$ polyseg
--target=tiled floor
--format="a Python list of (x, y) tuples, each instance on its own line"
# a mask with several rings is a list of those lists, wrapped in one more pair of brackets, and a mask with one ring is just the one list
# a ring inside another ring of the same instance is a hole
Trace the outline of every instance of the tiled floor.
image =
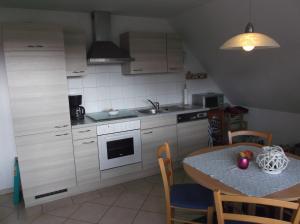
[[(95, 191), (64, 199), (27, 209), (21, 207), (18, 209), (14, 207), (11, 201), (11, 195), (4, 195), (0, 196), (0, 224), (58, 224), (62, 223), (67, 224), (87, 224), (91, 223), (104, 224), (154, 224), (165, 224), (165, 207), (164, 194), (160, 175), (157, 175), (149, 177)], [(190, 182), (190, 179), (185, 175), (183, 170), (175, 170), (175, 183)]]

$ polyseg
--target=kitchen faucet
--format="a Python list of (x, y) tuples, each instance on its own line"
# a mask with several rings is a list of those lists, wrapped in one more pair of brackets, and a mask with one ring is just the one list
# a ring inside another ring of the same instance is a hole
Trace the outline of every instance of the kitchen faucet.
[(159, 111), (160, 106), (159, 102), (153, 102), (152, 100), (148, 99), (146, 100), (149, 101), (152, 105), (154, 110), (157, 112)]

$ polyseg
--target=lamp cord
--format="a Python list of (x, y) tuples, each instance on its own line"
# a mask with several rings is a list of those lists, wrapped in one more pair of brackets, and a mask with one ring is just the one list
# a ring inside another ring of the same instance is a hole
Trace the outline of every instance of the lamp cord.
[(252, 0), (249, 0), (249, 22), (252, 23)]

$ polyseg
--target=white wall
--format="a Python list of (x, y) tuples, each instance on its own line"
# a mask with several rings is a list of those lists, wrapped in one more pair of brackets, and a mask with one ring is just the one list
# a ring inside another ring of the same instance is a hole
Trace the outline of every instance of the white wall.
[[(171, 75), (171, 74), (132, 76), (127, 77), (120, 75), (120, 66), (90, 66), (88, 76), (84, 78), (72, 79), (69, 83), (71, 91), (83, 91), (91, 85), (93, 86), (90, 92), (91, 96), (85, 98), (98, 98), (87, 106), (87, 109), (91, 111), (100, 110), (115, 105), (118, 107), (134, 107), (142, 104), (144, 98), (153, 96), (165, 103), (182, 101), (181, 89), (183, 88), (184, 78), (184, 73)], [(8, 188), (12, 186), (13, 168), (13, 159), (16, 154), (12, 128), (11, 116), (9, 106), (7, 84), (3, 70), (3, 57), (0, 56), (0, 127), (0, 190)], [(34, 10), (16, 9), (0, 8), (0, 23), (7, 22), (27, 22), (52, 23), (75, 28), (79, 28), (86, 32), (87, 38), (87, 45), (91, 44), (91, 30), (90, 15), (86, 13), (63, 12)], [(118, 45), (118, 37), (119, 33), (131, 30), (136, 31), (147, 31), (170, 32), (173, 30), (166, 20), (149, 18), (121, 16), (112, 16), (112, 37)], [(114, 87), (119, 86), (128, 94), (126, 88), (133, 88), (135, 92), (131, 92), (135, 99), (130, 99), (131, 97), (127, 95), (125, 103), (121, 102), (124, 97), (115, 97), (115, 99), (110, 98), (107, 104), (104, 103), (105, 99), (98, 99), (103, 95), (97, 93), (98, 89), (96, 89), (105, 83), (112, 83)], [(193, 92), (203, 92), (204, 87), (207, 90), (217, 88), (212, 80), (204, 80), (192, 85)], [(187, 53), (186, 67), (196, 72), (204, 72), (203, 68), (191, 54)], [(167, 87), (167, 91), (153, 94), (152, 88), (158, 88), (161, 92), (162, 86)], [(142, 93), (147, 85), (147, 94)], [(91, 83), (97, 80), (96, 86)], [(109, 77), (107, 81), (104, 77)], [(161, 86), (160, 82), (164, 82)]]
[(89, 66), (89, 73), (87, 76), (80, 78), (68, 78), (69, 88), (69, 94), (79, 94), (83, 95), (83, 105), (88, 113), (111, 109), (123, 109), (143, 107), (150, 106), (146, 99), (149, 99), (160, 102), (160, 104), (166, 104), (183, 103), (182, 95), (184, 84), (184, 73), (170, 74), (161, 74), (139, 75), (134, 76), (121, 74), (121, 65), (109, 65), (105, 66)]
[(292, 113), (261, 109), (257, 108), (249, 108), (249, 112), (246, 117), (249, 125), (249, 129), (254, 130), (266, 131), (273, 134), (273, 144), (288, 144), (293, 145), (300, 142), (300, 113)]

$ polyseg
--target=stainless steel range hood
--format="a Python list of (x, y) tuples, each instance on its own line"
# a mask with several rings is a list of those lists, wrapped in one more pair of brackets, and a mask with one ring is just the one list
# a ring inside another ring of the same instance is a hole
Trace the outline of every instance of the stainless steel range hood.
[(115, 44), (111, 40), (111, 21), (110, 12), (96, 11), (91, 13), (92, 19), (93, 43), (88, 53), (88, 64), (118, 64), (127, 62), (132, 60), (130, 57), (128, 52), (120, 48)]

